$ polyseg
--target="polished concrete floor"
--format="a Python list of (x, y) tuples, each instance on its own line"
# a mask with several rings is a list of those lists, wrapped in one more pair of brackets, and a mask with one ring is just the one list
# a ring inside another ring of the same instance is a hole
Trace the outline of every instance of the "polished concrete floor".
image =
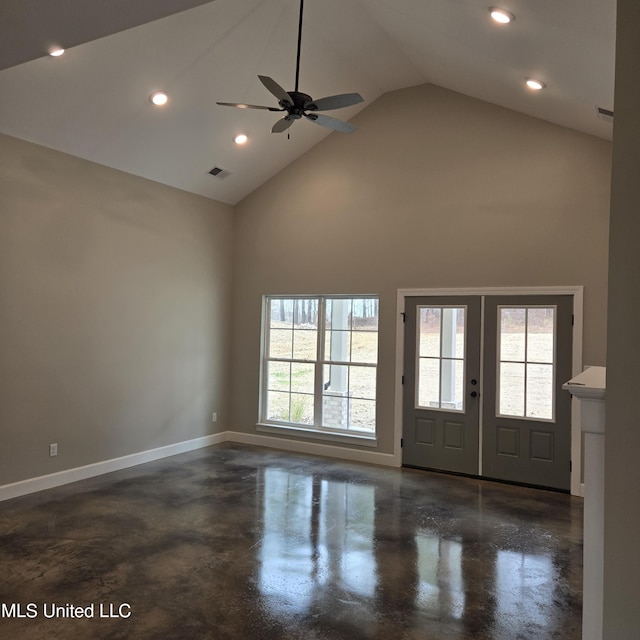
[(81, 639), (344, 640), (579, 639), (581, 623), (582, 501), (566, 495), (412, 470), (389, 469), (229, 444), (223, 444), (0, 504), (0, 637), (15, 639)]

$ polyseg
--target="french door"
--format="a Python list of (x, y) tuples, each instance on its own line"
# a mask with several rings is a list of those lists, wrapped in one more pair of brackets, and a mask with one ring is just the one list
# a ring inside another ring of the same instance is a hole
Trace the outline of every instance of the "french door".
[(479, 423), (480, 336), (476, 328), (480, 326), (481, 314), (481, 300), (479, 296), (448, 298), (409, 298), (405, 307), (405, 364), (403, 406), (403, 464), (470, 474), (478, 474)]
[(561, 391), (561, 384), (571, 378), (573, 296), (479, 296), (406, 297), (405, 320), (403, 411), (403, 465), (454, 472), (565, 490), (570, 488), (571, 419), (570, 395)]

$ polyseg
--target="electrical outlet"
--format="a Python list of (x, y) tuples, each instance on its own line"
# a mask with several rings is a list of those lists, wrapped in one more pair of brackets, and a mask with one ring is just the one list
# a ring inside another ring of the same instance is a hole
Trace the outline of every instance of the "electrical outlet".
[(58, 452), (58, 444), (56, 443), (51, 443), (49, 446), (49, 453), (50, 457), (54, 457), (57, 456)]
[(214, 412), (212, 415), (212, 421), (213, 423), (217, 422), (217, 413)]

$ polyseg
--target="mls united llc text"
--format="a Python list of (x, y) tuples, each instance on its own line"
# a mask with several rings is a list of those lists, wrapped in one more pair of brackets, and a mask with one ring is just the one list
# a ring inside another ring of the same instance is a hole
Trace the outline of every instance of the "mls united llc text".
[(112, 603), (94, 603), (84, 606), (69, 604), (62, 605), (51, 603), (29, 603), (25, 604), (17, 603), (0, 603), (0, 618), (19, 618), (34, 619), (39, 617), (48, 618), (129, 618), (132, 614), (131, 605), (127, 603), (116, 604)]

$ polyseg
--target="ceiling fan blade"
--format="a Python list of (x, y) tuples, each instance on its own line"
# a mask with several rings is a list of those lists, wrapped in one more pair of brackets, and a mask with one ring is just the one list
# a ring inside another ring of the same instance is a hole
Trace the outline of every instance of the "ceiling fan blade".
[(305, 105), (305, 109), (316, 111), (316, 110), (320, 111), (337, 109), (354, 105), (364, 101), (361, 95), (357, 93), (350, 93), (348, 94), (342, 94), (326, 97), (318, 100), (314, 100)]
[(293, 105), (293, 102), (289, 94), (275, 81), (270, 77), (258, 75), (258, 77), (264, 86), (282, 103), (290, 105)]
[(303, 115), (308, 119), (315, 123), (333, 130), (346, 133), (351, 133), (355, 131), (356, 127), (349, 123), (325, 115), (312, 113), (313, 114), (305, 114)]
[(277, 121), (273, 126), (270, 133), (278, 133), (283, 132), (289, 128), (293, 123), (295, 119), (285, 116)]
[(272, 111), (284, 111), (284, 109), (275, 107), (271, 107), (258, 105), (254, 105), (242, 103), (235, 103), (219, 102), (215, 103), (222, 106), (227, 106), (240, 108), (245, 109), (256, 109)]

